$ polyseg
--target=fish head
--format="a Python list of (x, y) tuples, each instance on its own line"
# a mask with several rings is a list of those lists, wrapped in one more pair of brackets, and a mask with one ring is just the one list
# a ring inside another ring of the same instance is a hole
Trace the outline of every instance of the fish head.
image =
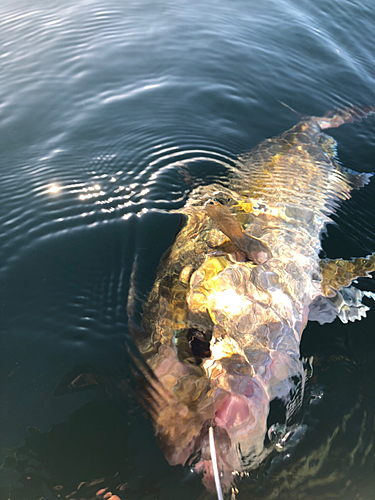
[(269, 399), (267, 392), (248, 361), (244, 356), (236, 353), (227, 354), (218, 360), (207, 359), (202, 367), (202, 376), (192, 371), (193, 367), (180, 361), (174, 348), (162, 346), (152, 368), (158, 383), (154, 398), (161, 398), (155, 407), (154, 418), (158, 438), (167, 460), (172, 465), (194, 463), (195, 472), (203, 473), (203, 482), (207, 489), (215, 491), (214, 471), (215, 469), (209, 437), (209, 427), (213, 428), (217, 464), (222, 490), (228, 490), (233, 482), (233, 475), (245, 469), (244, 462), (256, 465), (264, 449), (264, 440), (266, 433)]
[[(224, 490), (228, 490), (233, 482), (233, 475), (241, 471), (250, 464), (254, 466), (259, 463), (264, 450), (264, 440), (266, 433), (269, 408), (269, 397), (260, 380), (255, 377), (252, 368), (243, 356), (235, 354), (211, 365), (210, 373), (213, 386), (213, 397), (214, 415), (210, 424), (213, 429), (217, 466), (221, 485)], [(212, 448), (209, 444), (207, 421), (203, 427), (198, 446), (200, 450), (200, 458), (195, 467), (197, 472), (203, 472), (203, 482), (207, 489), (215, 490), (214, 470), (215, 466), (213, 458)]]
[(276, 397), (286, 401), (292, 386), (292, 377), (300, 372), (299, 349), (299, 340), (295, 334), (297, 321), (296, 309), (292, 299), (281, 287), (276, 270), (247, 263), (232, 263), (224, 256), (210, 256), (190, 278), (190, 289), (186, 297), (187, 307), (187, 317), (191, 327), (188, 331), (200, 331), (209, 341), (198, 367), (179, 356), (177, 341), (173, 346), (161, 346), (149, 364), (163, 388), (169, 395), (164, 398), (165, 402), (155, 413), (156, 431), (168, 462), (175, 465), (195, 462), (195, 469), (203, 474), (203, 481), (207, 489), (215, 490), (212, 450), (209, 445), (209, 428), (213, 429), (217, 462), (222, 489), (230, 489), (235, 474), (258, 466), (270, 450), (263, 445), (267, 434), (267, 422), (270, 401)]
[[(229, 263), (224, 257), (211, 256), (192, 276), (187, 300), (190, 322), (208, 328), (211, 324), (210, 358), (204, 360), (202, 366), (211, 389), (209, 393), (213, 401), (212, 425), (215, 430), (218, 466), (223, 488), (227, 488), (234, 474), (257, 466), (268, 452), (264, 445), (266, 435), (270, 401), (276, 397), (286, 401), (292, 386), (292, 377), (301, 371), (299, 359), (299, 340), (295, 334), (297, 327), (297, 311), (291, 298), (280, 286), (278, 274), (269, 268), (257, 266), (247, 263)], [(197, 469), (205, 471), (203, 480), (208, 489), (213, 485), (212, 464), (203, 451), (208, 447), (202, 442), (202, 458)], [(205, 441), (209, 442), (206, 434)]]

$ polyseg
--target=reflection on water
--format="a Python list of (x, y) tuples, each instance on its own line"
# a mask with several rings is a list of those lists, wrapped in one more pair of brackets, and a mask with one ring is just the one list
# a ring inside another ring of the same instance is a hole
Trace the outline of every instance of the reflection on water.
[[(371, 1), (349, 2), (244, 1), (166, 2), (81, 0), (77, 1), (5, 0), (0, 7), (0, 166), (0, 300), (1, 450), (5, 468), (0, 469), (0, 493), (5, 499), (92, 498), (111, 492), (121, 498), (206, 498), (199, 479), (186, 469), (167, 466), (154, 439), (151, 425), (135, 397), (126, 344), (128, 339), (127, 300), (132, 272), (139, 304), (150, 290), (160, 258), (172, 241), (180, 220), (168, 211), (181, 207), (194, 187), (217, 182), (224, 185), (237, 155), (295, 123), (295, 117), (278, 103), (278, 99), (307, 114), (318, 114), (344, 103), (373, 104), (374, 45)], [(269, 457), (260, 469), (238, 482), (238, 498), (372, 498), (374, 456), (374, 342), (371, 329), (375, 310), (370, 310), (367, 321), (350, 324), (308, 325), (302, 344), (302, 357), (314, 356), (313, 371), (299, 419), (308, 429), (299, 444)], [(359, 256), (375, 250), (375, 185), (373, 181), (338, 211), (323, 246), (329, 258)], [(373, 172), (374, 121), (335, 130), (340, 147), (339, 156), (345, 166), (364, 172)], [(54, 397), (54, 391), (68, 373), (77, 375), (81, 366), (89, 366), (100, 382)], [(118, 383), (125, 379), (127, 383), (119, 390)]]

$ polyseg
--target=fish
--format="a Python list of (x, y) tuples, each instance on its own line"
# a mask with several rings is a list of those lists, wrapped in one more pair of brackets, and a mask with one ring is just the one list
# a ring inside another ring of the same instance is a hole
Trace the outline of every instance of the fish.
[(178, 210), (182, 218), (181, 227), (172, 245), (162, 258), (149, 296), (143, 307), (142, 326), (144, 334), (135, 341), (148, 369), (140, 368), (149, 384), (145, 397), (157, 437), (166, 459), (172, 465), (189, 465), (202, 474), (204, 486), (211, 491), (229, 491), (237, 474), (258, 467), (270, 451), (264, 440), (274, 432), (266, 427), (271, 401), (278, 399), (285, 405), (286, 425), (302, 404), (307, 373), (300, 355), (300, 342), (308, 320), (329, 323), (338, 318), (345, 323), (365, 317), (369, 307), (362, 302), (364, 297), (375, 300), (375, 294), (356, 288), (353, 283), (359, 277), (370, 277), (375, 268), (375, 253), (351, 259), (320, 259), (322, 234), (340, 204), (351, 197), (351, 192), (368, 185), (372, 174), (348, 170), (338, 162), (336, 141), (325, 130), (361, 120), (375, 113), (375, 107), (350, 106), (331, 111), (320, 117), (299, 115), (300, 121), (290, 129), (277, 136), (263, 141), (249, 152), (238, 156), (228, 175), (227, 185), (215, 183), (198, 187), (192, 191), (184, 207)]

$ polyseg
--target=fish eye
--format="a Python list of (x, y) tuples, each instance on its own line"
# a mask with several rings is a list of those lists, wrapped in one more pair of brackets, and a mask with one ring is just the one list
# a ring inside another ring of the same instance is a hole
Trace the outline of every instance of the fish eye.
[(191, 351), (197, 363), (200, 364), (204, 358), (208, 358), (211, 357), (210, 342), (212, 335), (211, 333), (203, 333), (196, 329), (192, 328), (188, 330), (188, 340)]

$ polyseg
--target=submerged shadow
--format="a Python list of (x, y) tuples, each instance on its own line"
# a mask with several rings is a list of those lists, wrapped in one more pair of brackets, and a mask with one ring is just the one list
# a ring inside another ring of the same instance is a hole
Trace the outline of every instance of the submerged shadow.
[[(1, 469), (6, 469), (9, 486), (0, 487), (0, 498), (12, 500), (69, 499), (73, 500), (108, 499), (114, 500), (134, 498), (159, 498), (162, 486), (160, 478), (169, 476), (172, 487), (180, 487), (184, 472), (181, 468), (171, 468), (165, 460), (156, 443), (151, 422), (139, 401), (137, 383), (127, 369), (115, 371), (100, 365), (87, 364), (76, 368), (64, 376), (53, 394), (57, 397), (66, 396), (82, 390), (95, 391), (95, 397), (73, 412), (65, 422), (55, 424), (45, 433), (30, 426), (23, 444), (12, 450), (8, 450)], [(196, 498), (201, 490), (200, 479), (190, 481), (198, 488)]]

